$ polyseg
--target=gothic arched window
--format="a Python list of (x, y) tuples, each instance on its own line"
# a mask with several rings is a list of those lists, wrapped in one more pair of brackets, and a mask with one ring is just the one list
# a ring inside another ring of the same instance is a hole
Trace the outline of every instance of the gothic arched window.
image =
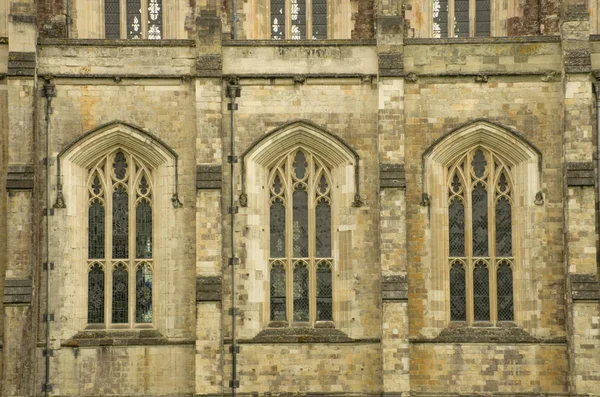
[(153, 243), (152, 176), (150, 170), (132, 154), (122, 149), (118, 149), (98, 161), (89, 169), (88, 188), (88, 324), (119, 324), (152, 323), (152, 263)]
[(513, 270), (514, 262), (512, 237), (513, 207), (511, 168), (497, 155), (482, 147), (477, 147), (458, 158), (448, 169), (448, 268), (450, 284), (450, 321), (485, 322), (514, 321), (513, 286)]
[(162, 0), (104, 0), (105, 39), (161, 39), (163, 35), (162, 32), (163, 24), (162, 7)]
[(281, 39), (302, 40), (311, 39), (322, 40), (327, 39), (327, 0), (270, 0), (271, 26), (271, 39)]
[(330, 170), (318, 157), (307, 150), (300, 148), (290, 152), (269, 170), (270, 210), (270, 255), (270, 317), (272, 321), (302, 322), (329, 321), (333, 320), (332, 300), (332, 202)]

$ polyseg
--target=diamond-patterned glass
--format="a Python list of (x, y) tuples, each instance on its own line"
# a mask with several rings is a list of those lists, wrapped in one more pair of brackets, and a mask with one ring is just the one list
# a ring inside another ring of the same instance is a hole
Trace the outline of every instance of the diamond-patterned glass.
[(96, 199), (90, 204), (88, 211), (88, 259), (102, 259), (105, 255), (105, 210), (100, 200)]
[(270, 208), (270, 258), (280, 258), (285, 257), (285, 239), (286, 217), (286, 211), (284, 205), (280, 199), (275, 199)]
[(270, 319), (274, 321), (286, 321), (286, 280), (284, 267), (280, 264), (276, 264), (271, 268), (270, 279)]
[(302, 40), (306, 39), (306, 0), (291, 0), (291, 40)]
[(513, 289), (512, 269), (509, 267), (507, 262), (504, 261), (500, 263), (497, 272), (497, 295), (498, 317), (498, 321), (514, 321)]
[(122, 152), (118, 151), (115, 155), (113, 166), (115, 177), (120, 180), (124, 179), (126, 175), (129, 165), (125, 156)]
[(113, 289), (112, 294), (112, 323), (128, 323), (128, 272), (122, 264), (116, 267), (113, 271), (112, 284)]
[(293, 273), (293, 321), (309, 321), (309, 278), (307, 265), (303, 263), (299, 263), (295, 265)]
[(312, 5), (312, 39), (322, 40), (327, 39), (327, 0), (313, 0)]
[(510, 203), (506, 197), (500, 198), (496, 204), (495, 214), (496, 220), (495, 219), (496, 227), (496, 256), (501, 257), (507, 257), (512, 256), (512, 212)]
[(152, 258), (152, 208), (147, 200), (143, 199), (139, 203), (136, 209), (136, 257), (140, 259), (148, 259)]
[(88, 273), (88, 323), (93, 324), (104, 323), (104, 272), (101, 266), (96, 263), (91, 268)]
[(104, 0), (105, 22), (105, 39), (120, 39), (120, 9), (119, 0)]
[(476, 29), (475, 36), (490, 36), (491, 17), (490, 8), (490, 0), (477, 0), (475, 5), (476, 9)]
[(472, 164), (474, 173), (477, 178), (482, 178), (485, 172), (485, 170), (487, 166), (487, 162), (484, 154), (482, 150), (477, 150), (474, 155), (473, 158)]
[(433, 0), (433, 38), (443, 38), (448, 37), (448, 0)]
[(141, 39), (141, 22), (142, 17), (141, 6), (141, 0), (126, 0), (127, 29), (127, 39)]
[(285, 39), (285, 0), (271, 0), (271, 39)]
[(299, 179), (303, 179), (305, 177), (308, 165), (305, 154), (301, 151), (299, 151), (296, 155), (293, 162), (294, 176)]
[(327, 263), (319, 263), (317, 267), (317, 295), (316, 299), (317, 307), (317, 320), (321, 321), (332, 320), (332, 277), (330, 265)]
[(308, 193), (299, 186), (293, 193), (293, 257), (298, 258), (304, 258), (308, 257)]
[(454, 262), (450, 270), (450, 298), (451, 321), (466, 321), (466, 290), (465, 271), (460, 262)]
[(482, 183), (478, 183), (472, 191), (472, 242), (473, 256), (480, 257), (487, 257), (489, 253), (488, 240), (488, 195)]
[(454, 10), (455, 24), (455, 37), (469, 37), (469, 0), (455, 0), (454, 4), (455, 6)]
[(137, 268), (136, 275), (136, 323), (152, 323), (152, 270), (148, 264), (142, 264)]
[(112, 228), (113, 258), (128, 258), (129, 221), (129, 204), (128, 193), (123, 185), (118, 185), (113, 193), (113, 211)]
[(449, 206), (449, 257), (461, 257), (465, 256), (465, 221), (464, 204), (459, 198), (453, 198)]
[(473, 282), (474, 316), (474, 321), (490, 321), (490, 309), (489, 286), (489, 271), (483, 262), (477, 262), (473, 274)]
[(316, 247), (316, 257), (321, 258), (327, 258), (331, 257), (331, 208), (329, 203), (325, 200), (320, 200), (315, 209)]

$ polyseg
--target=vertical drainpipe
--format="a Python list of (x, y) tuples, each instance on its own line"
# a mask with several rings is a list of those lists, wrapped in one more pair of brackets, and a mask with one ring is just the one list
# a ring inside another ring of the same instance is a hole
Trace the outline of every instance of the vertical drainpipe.
[(45, 114), (45, 132), (46, 156), (45, 161), (46, 183), (45, 187), (46, 191), (46, 212), (45, 217), (46, 227), (45, 240), (46, 260), (45, 264), (46, 272), (46, 291), (45, 314), (45, 321), (46, 325), (45, 334), (45, 348), (44, 352), (45, 362), (45, 377), (43, 390), (46, 397), (48, 397), (52, 389), (50, 382), (50, 357), (51, 353), (50, 344), (50, 328), (51, 316), (49, 310), (50, 286), (50, 272), (52, 266), (50, 262), (49, 251), (50, 216), (52, 210), (50, 194), (50, 148), (49, 144), (50, 128), (50, 116), (52, 112), (51, 104), (52, 98), (56, 95), (55, 86), (47, 80), (43, 88), (43, 94), (46, 99)]
[(237, 312), (236, 305), (236, 267), (240, 260), (236, 257), (235, 234), (235, 215), (238, 211), (238, 207), (235, 204), (235, 165), (237, 162), (237, 157), (235, 154), (235, 122), (234, 113), (238, 106), (235, 102), (235, 98), (240, 96), (240, 88), (237, 80), (233, 79), (227, 83), (227, 95), (230, 100), (228, 107), (230, 111), (230, 123), (231, 127), (230, 138), (230, 154), (227, 159), (230, 164), (230, 205), (228, 210), (230, 214), (231, 252), (231, 256), (228, 263), (231, 267), (231, 275), (232, 279), (231, 284), (232, 288), (231, 303), (232, 331), (232, 342), (230, 351), (232, 355), (232, 377), (229, 383), (232, 392), (232, 396), (236, 397), (236, 390), (239, 386), (239, 380), (237, 380), (237, 356), (239, 348), (236, 342), (236, 316)]

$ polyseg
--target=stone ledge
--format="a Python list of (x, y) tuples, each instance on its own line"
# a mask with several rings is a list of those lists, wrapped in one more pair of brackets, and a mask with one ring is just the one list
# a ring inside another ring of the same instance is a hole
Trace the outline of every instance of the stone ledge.
[(515, 36), (511, 37), (483, 37), (461, 38), (404, 38), (404, 45), (420, 45), (425, 44), (430, 45), (437, 44), (441, 45), (456, 44), (500, 44), (504, 43), (508, 44), (517, 43), (524, 43), (522, 44), (533, 43), (546, 42), (561, 43), (560, 36)]
[(378, 42), (375, 40), (355, 40), (349, 39), (347, 40), (234, 40), (225, 40), (221, 43), (223, 47), (233, 47), (237, 46), (246, 47), (280, 47), (284, 46), (297, 47), (308, 47), (331, 46), (375, 46)]
[(408, 301), (408, 285), (406, 276), (394, 275), (392, 276), (383, 276), (382, 287), (382, 299), (385, 301)]
[(33, 166), (29, 165), (20, 165), (18, 166), (9, 166), (8, 169), (6, 188), (8, 190), (29, 190), (33, 189), (34, 179), (34, 170)]
[(380, 188), (406, 188), (405, 169), (404, 164), (380, 164)]
[(32, 300), (32, 290), (33, 292), (32, 280), (26, 279), (19, 280), (7, 279), (5, 283), (3, 300), (4, 304), (30, 304)]
[(382, 53), (378, 55), (379, 75), (383, 77), (400, 77), (404, 76), (403, 53)]
[(600, 282), (595, 274), (569, 274), (569, 280), (571, 297), (573, 301), (600, 301)]
[(179, 339), (169, 339), (165, 337), (156, 330), (86, 330), (80, 332), (71, 338), (61, 343), (61, 347), (87, 347), (110, 346), (146, 346), (181, 345), (195, 345), (195, 340)]
[(566, 344), (566, 337), (559, 337), (544, 339), (537, 338), (511, 323), (507, 323), (500, 327), (455, 326), (451, 326), (444, 329), (436, 338), (410, 338), (408, 342), (413, 343), (485, 343), (483, 344), (494, 343), (523, 344), (538, 344), (542, 343), (551, 344)]
[(196, 70), (199, 77), (220, 77), (222, 74), (222, 58), (220, 54), (209, 54), (205, 55), (197, 56), (196, 63)]
[[(381, 343), (379, 338), (355, 339), (348, 337), (343, 331), (333, 328), (314, 328), (290, 327), (288, 328), (267, 328), (258, 333), (254, 338), (248, 339), (238, 339), (236, 343), (243, 344), (272, 344), (305, 343), (350, 343), (348, 344)], [(224, 344), (231, 344), (231, 339), (226, 339)]]
[(198, 165), (196, 169), (196, 189), (221, 189), (222, 175), (222, 167), (219, 165)]
[(34, 76), (36, 67), (36, 52), (9, 52), (8, 57), (8, 63), (7, 76), (16, 76), (29, 77)]
[(569, 186), (594, 186), (595, 184), (594, 164), (591, 162), (570, 162), (566, 164), (567, 184)]
[(121, 47), (195, 47), (195, 40), (181, 39), (153, 40), (137, 40), (115, 39), (56, 39), (44, 38), (38, 40), (38, 44), (48, 46), (98, 46)]
[(220, 276), (197, 276), (196, 281), (196, 302), (220, 302), (222, 299), (222, 280)]

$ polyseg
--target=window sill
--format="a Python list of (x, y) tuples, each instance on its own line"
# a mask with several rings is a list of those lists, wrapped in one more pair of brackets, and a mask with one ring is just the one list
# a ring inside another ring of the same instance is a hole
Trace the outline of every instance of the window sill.
[(410, 343), (483, 343), (487, 344), (492, 343), (525, 344), (562, 344), (566, 343), (566, 338), (562, 336), (550, 338), (538, 338), (531, 335), (524, 330), (520, 328), (513, 322), (501, 322), (494, 326), (488, 322), (479, 322), (472, 325), (468, 325), (463, 322), (453, 322), (446, 328), (435, 338), (410, 338)]
[(61, 347), (86, 347), (109, 346), (150, 346), (173, 345), (193, 345), (196, 341), (185, 339), (168, 339), (154, 329), (145, 329), (133, 330), (109, 329), (95, 330), (89, 329), (78, 333), (68, 340), (61, 343)]
[[(288, 327), (286, 322), (286, 327), (274, 328), (267, 328), (257, 334), (254, 338), (248, 339), (238, 339), (236, 343), (243, 344), (261, 344), (314, 343), (380, 343), (380, 338), (366, 339), (353, 339), (340, 330), (330, 327), (325, 328), (293, 327)], [(226, 340), (225, 343), (231, 343), (231, 340)]]

